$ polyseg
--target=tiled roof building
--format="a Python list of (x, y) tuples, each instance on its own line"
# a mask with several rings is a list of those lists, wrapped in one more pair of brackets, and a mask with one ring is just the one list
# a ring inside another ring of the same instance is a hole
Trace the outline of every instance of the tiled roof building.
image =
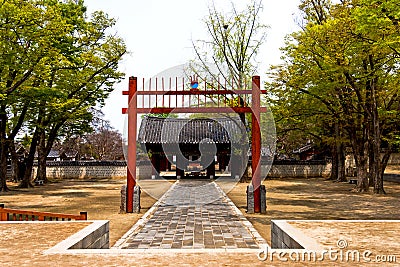
[(230, 144), (232, 138), (229, 133), (236, 133), (241, 122), (235, 118), (199, 119), (165, 118), (154, 117), (147, 116), (143, 120), (139, 130), (139, 134), (138, 139), (140, 143), (159, 144), (177, 143), (182, 144), (198, 144), (202, 141), (207, 141), (207, 139), (217, 144)]
[[(171, 168), (172, 159), (176, 160), (176, 175), (182, 177), (186, 176), (185, 171), (190, 174), (191, 165), (200, 165), (199, 169), (206, 170), (207, 177), (215, 177), (215, 163), (207, 165), (203, 161), (207, 152), (214, 153), (216, 159), (219, 165), (220, 170), (226, 170), (231, 154), (231, 147), (237, 145), (241, 142), (241, 131), (245, 134), (245, 130), (239, 118), (224, 117), (212, 119), (207, 118), (203, 119), (169, 118), (165, 118), (146, 116), (142, 121), (141, 125), (138, 132), (138, 141), (142, 146), (151, 156), (151, 161), (157, 176), (160, 172)], [(200, 161), (196, 162), (197, 158)]]

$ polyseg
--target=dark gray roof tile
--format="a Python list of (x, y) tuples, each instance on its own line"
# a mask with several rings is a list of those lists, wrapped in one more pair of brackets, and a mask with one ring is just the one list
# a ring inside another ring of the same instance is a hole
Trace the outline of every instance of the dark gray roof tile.
[(209, 139), (218, 144), (228, 144), (232, 141), (235, 142), (235, 139), (239, 141), (240, 134), (236, 134), (244, 130), (245, 128), (238, 118), (193, 119), (173, 118), (163, 118), (147, 116), (142, 121), (139, 131), (138, 139), (140, 143), (161, 144), (175, 143), (188, 144), (198, 144), (205, 139)]

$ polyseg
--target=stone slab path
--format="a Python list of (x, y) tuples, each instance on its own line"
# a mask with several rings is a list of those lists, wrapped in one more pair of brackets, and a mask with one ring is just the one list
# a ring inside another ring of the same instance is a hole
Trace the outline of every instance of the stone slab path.
[(229, 249), (258, 249), (265, 241), (252, 226), (217, 184), (208, 180), (179, 180), (173, 185), (142, 219), (138, 221), (136, 225), (116, 243), (113, 248), (124, 249)]

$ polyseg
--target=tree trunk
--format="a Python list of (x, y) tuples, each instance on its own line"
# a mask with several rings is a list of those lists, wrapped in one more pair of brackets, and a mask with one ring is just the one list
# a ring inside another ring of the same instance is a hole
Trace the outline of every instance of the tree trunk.
[(371, 151), (373, 155), (373, 162), (369, 162), (372, 166), (373, 173), (371, 174), (373, 178), (374, 192), (376, 194), (385, 194), (383, 186), (383, 173), (391, 153), (385, 153), (384, 157), (384, 161), (386, 161), (385, 166), (382, 166), (380, 155), (381, 147), (381, 136), (380, 123), (378, 109), (377, 104), (376, 85), (376, 81), (374, 78), (371, 82), (372, 94), (372, 100), (371, 109), (372, 119), (370, 135), (369, 139), (371, 143)]
[(20, 175), (19, 171), (21, 164), (19, 160), (18, 156), (16, 152), (15, 144), (14, 142), (10, 142), (10, 148), (9, 146), (11, 157), (11, 161), (13, 173), (12, 177), (13, 181), (17, 181), (20, 179)]
[[(354, 191), (359, 192), (368, 192), (369, 187), (368, 178), (368, 171), (367, 173), (368, 165), (368, 133), (369, 127), (365, 126), (367, 123), (364, 115), (364, 117), (358, 121), (360, 122), (354, 122), (348, 125), (348, 132), (350, 139), (351, 144), (354, 155), (355, 162), (357, 175), (357, 185)], [(360, 127), (362, 129), (362, 133), (356, 129)]]
[(33, 187), (32, 183), (31, 182), (31, 177), (32, 175), (34, 158), (36, 150), (39, 137), (39, 127), (37, 127), (33, 136), (30, 147), (29, 153), (26, 159), (26, 168), (24, 176), (19, 186), (21, 188), (26, 188)]
[(6, 182), (7, 180), (7, 153), (8, 149), (7, 147), (6, 140), (2, 139), (0, 141), (0, 173), (1, 179), (0, 188), (0, 192), (2, 191), (7, 192), (5, 191), (9, 191), (9, 189)]
[(9, 191), (9, 189), (6, 182), (7, 178), (7, 161), (8, 147), (8, 143), (6, 137), (6, 128), (7, 118), (6, 114), (5, 107), (4, 105), (1, 106), (0, 115), (0, 192), (3, 191)]
[(7, 123), (8, 119), (6, 109), (7, 106), (5, 104), (1, 104), (0, 107), (0, 191), (9, 191), (6, 181), (7, 179), (7, 160), (9, 149), (10, 144), (13, 144), (16, 135), (23, 124), (24, 118), (27, 112), (28, 105), (25, 105), (21, 112), (18, 120), (11, 132), (10, 136), (7, 136)]
[(364, 130), (363, 138), (357, 138), (356, 131), (350, 131), (351, 143), (353, 150), (355, 162), (357, 175), (357, 185), (355, 189), (356, 192), (368, 192), (369, 187), (368, 178), (368, 174), (367, 170), (368, 166), (367, 141), (365, 140), (366, 132), (366, 128)]
[(369, 185), (371, 187), (373, 187), (375, 182), (375, 178), (373, 174), (377, 173), (376, 172), (375, 167), (377, 166), (374, 164), (375, 156), (374, 154), (375, 152), (373, 148), (372, 142), (369, 142), (369, 171), (368, 175)]
[(384, 191), (383, 180), (384, 172), (388, 163), (389, 159), (390, 159), (391, 151), (389, 148), (388, 151), (386, 151), (381, 161), (381, 165), (380, 163), (381, 168), (379, 171), (379, 172), (374, 184), (374, 194), (386, 194), (385, 189)]
[(329, 179), (327, 180), (331, 180), (335, 181), (337, 179), (338, 175), (338, 166), (339, 168), (338, 160), (338, 156), (336, 143), (331, 146), (331, 153), (332, 161), (331, 174)]
[[(46, 133), (43, 129), (43, 131), (40, 136), (38, 151), (38, 167), (37, 180), (43, 180), (46, 184), (48, 181), (46, 171), (47, 167), (46, 162), (47, 157), (49, 154), (51, 150), (58, 135), (58, 131), (63, 125), (65, 121), (61, 121), (48, 130), (47, 143), (46, 140)], [(47, 126), (46, 122), (44, 124)], [(45, 126), (42, 127), (45, 128)]]
[(345, 159), (346, 161), (345, 152), (345, 147), (343, 143), (340, 143), (338, 146), (338, 154), (337, 152), (338, 158), (338, 171), (337, 182), (345, 182), (347, 181), (345, 173)]
[(37, 171), (36, 180), (41, 180), (46, 183), (47, 182), (46, 171), (46, 161), (48, 153), (46, 153), (47, 151), (46, 152), (45, 132), (43, 131), (42, 130), (39, 138), (37, 150), (38, 154), (38, 167)]
[(342, 133), (341, 126), (339, 122), (335, 122), (334, 128), (335, 130), (335, 141), (333, 145), (331, 146), (332, 152), (332, 168), (330, 180), (333, 180), (337, 182), (342, 182), (347, 181), (346, 177), (345, 176), (345, 153), (344, 149), (345, 149), (344, 145), (341, 140), (342, 138)]
[(368, 174), (367, 170), (368, 168), (368, 163), (367, 146), (366, 142), (361, 141), (365, 138), (360, 139), (356, 138), (355, 132), (350, 131), (350, 135), (351, 137), (350, 139), (353, 150), (356, 168), (357, 176), (357, 185), (354, 191), (359, 192), (368, 192), (369, 187)]
[[(356, 156), (360, 159), (356, 160), (357, 176), (357, 184), (356, 191), (359, 192), (368, 192), (369, 185), (368, 181), (367, 166), (367, 157), (365, 156)], [(358, 164), (357, 162), (358, 160)]]

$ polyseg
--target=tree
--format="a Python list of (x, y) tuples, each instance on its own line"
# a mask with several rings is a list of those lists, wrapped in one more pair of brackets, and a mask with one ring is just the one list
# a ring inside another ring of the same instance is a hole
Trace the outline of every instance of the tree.
[(300, 25), (302, 31), (294, 33), (287, 39), (287, 43), (283, 50), (286, 61), (284, 65), (271, 68), (272, 81), (266, 84), (270, 93), (271, 106), (276, 119), (280, 146), (293, 148), (298, 146), (306, 140), (311, 139), (320, 146), (330, 146), (332, 165), (331, 179), (337, 181), (345, 181), (344, 148), (346, 140), (343, 136), (343, 123), (339, 115), (342, 111), (338, 104), (337, 98), (334, 93), (328, 91), (330, 86), (334, 86), (335, 77), (331, 75), (325, 80), (319, 77), (326, 77), (326, 65), (322, 56), (326, 47), (330, 47), (329, 39), (316, 40), (319, 33), (315, 30), (323, 26), (332, 17), (330, 13), (331, 5), (329, 1), (311, 1), (303, 1), (300, 7), (303, 13), (303, 20)]
[(123, 142), (121, 133), (112, 128), (109, 121), (103, 119), (103, 115), (101, 111), (97, 110), (93, 110), (94, 117), (90, 123), (91, 127), (91, 132), (83, 134), (81, 133), (71, 133), (63, 138), (62, 142), (59, 141), (55, 143), (55, 147), (60, 150), (65, 152), (70, 151), (77, 151), (81, 158), (89, 158), (99, 160), (120, 160), (124, 158), (123, 149)]
[[(230, 13), (224, 14), (217, 10), (214, 3), (209, 8), (209, 13), (205, 22), (210, 39), (193, 42), (193, 46), (196, 54), (196, 61), (193, 62), (191, 70), (203, 81), (209, 81), (211, 88), (216, 88), (240, 90), (245, 88), (251, 82), (251, 78), (254, 74), (256, 70), (256, 57), (260, 47), (263, 43), (266, 37), (266, 26), (260, 22), (259, 17), (262, 8), (261, 1), (252, 0), (248, 6), (242, 11), (237, 10), (233, 3)], [(235, 95), (226, 96), (225, 102), (230, 106), (243, 107), (247, 104), (243, 98)], [(246, 117), (244, 113), (238, 113), (243, 125), (248, 125), (246, 122)], [(247, 153), (247, 149), (243, 148), (237, 162)], [(247, 163), (242, 161), (241, 168), (247, 167)], [(242, 138), (247, 138), (245, 133), (241, 133)], [(209, 98), (210, 102), (219, 100)], [(241, 144), (248, 144), (245, 140)]]
[(119, 160), (123, 159), (122, 139), (122, 135), (117, 131), (109, 127), (104, 127), (99, 129), (95, 132), (90, 134), (86, 136), (87, 143), (86, 143), (89, 149), (91, 155), (97, 160)]
[(169, 113), (153, 113), (149, 114), (143, 114), (141, 117), (142, 119), (146, 117), (147, 116), (157, 117), (162, 118), (176, 118), (180, 117), (176, 114), (172, 113), (167, 114)]
[(0, 144), (1, 190), (7, 190), (5, 179), (6, 161), (8, 151), (17, 134), (23, 128), (32, 136), (26, 162), (28, 167), (20, 187), (29, 187), (34, 156), (37, 150), (39, 157), (38, 179), (45, 179), (45, 160), (55, 140), (60, 133), (76, 128), (76, 131), (89, 131), (87, 124), (91, 119), (90, 107), (101, 106), (106, 98), (113, 89), (113, 84), (121, 80), (123, 74), (117, 71), (119, 61), (127, 50), (121, 38), (109, 32), (115, 21), (102, 12), (96, 12), (88, 19), (83, 1), (57, 1), (53, 0), (29, 1), (12, 0), (0, 4), (1, 57), (2, 69), (0, 73)]
[[(38, 172), (37, 179), (46, 181), (46, 159), (59, 133), (66, 129), (76, 128), (81, 134), (90, 131), (88, 124), (92, 118), (91, 107), (102, 106), (105, 100), (113, 89), (114, 83), (120, 81), (123, 74), (117, 70), (119, 62), (127, 50), (122, 39), (105, 33), (115, 24), (114, 20), (108, 18), (103, 12), (94, 12), (91, 21), (84, 21), (83, 1), (76, 5), (70, 3), (72, 10), (65, 14), (75, 13), (78, 17), (68, 17), (68, 20), (79, 21), (65, 39), (70, 41), (61, 49), (61, 56), (65, 61), (53, 62), (52, 73), (45, 86), (46, 90), (53, 90), (58, 93), (46, 97), (40, 106), (42, 114), (36, 123), (35, 133), (38, 132)], [(79, 38), (66, 39), (77, 35)]]
[[(369, 181), (374, 183), (374, 193), (384, 193), (382, 176), (390, 151), (381, 160), (380, 155), (383, 140), (397, 129), (393, 128), (393, 116), (399, 104), (397, 83), (395, 79), (398, 75), (398, 58), (396, 53), (399, 42), (395, 42), (398, 35), (395, 24), (383, 14), (378, 14), (376, 9), (380, 2), (360, 1), (346, 1), (333, 5), (327, 5), (325, 9), (318, 8), (320, 1), (312, 0), (303, 1), (302, 8), (306, 15), (306, 21), (302, 31), (294, 33), (284, 49), (286, 53), (286, 64), (280, 68), (274, 77), (284, 85), (281, 89), (292, 91), (289, 100), (292, 105), (296, 100), (293, 96), (297, 93), (307, 94), (310, 99), (314, 99), (329, 110), (329, 114), (323, 113), (319, 115), (324, 120), (331, 119), (336, 130), (335, 138), (342, 143), (349, 142), (352, 148), (356, 163), (358, 180), (357, 191), (368, 191)], [(320, 107), (307, 104), (314, 112), (313, 116), (317, 116)], [(381, 22), (370, 24), (371, 18)], [(398, 6), (390, 4), (391, 9)]]
[[(396, 1), (389, 0), (383, 3), (380, 1), (362, 1), (354, 1), (356, 7), (351, 15), (356, 27), (353, 36), (358, 42), (358, 48), (364, 52), (364, 56), (360, 64), (362, 66), (361, 79), (367, 92), (364, 99), (363, 108), (369, 123), (367, 132), (368, 136), (369, 176), (370, 184), (374, 186), (374, 193), (385, 193), (383, 186), (383, 173), (390, 155), (392, 151), (391, 147), (394, 141), (393, 137), (398, 136), (399, 128), (393, 124), (393, 113), (398, 114), (399, 100), (399, 91), (398, 86), (400, 39), (398, 20), (398, 15), (400, 11), (400, 7)], [(360, 77), (347, 75), (346, 78), (353, 90), (360, 91), (355, 79)], [(387, 148), (381, 160), (381, 149), (385, 141)], [(351, 3), (344, 2), (343, 5), (349, 8)], [(397, 124), (399, 118), (397, 115)]]
[(28, 95), (30, 91), (34, 90), (35, 84), (29, 82), (29, 80), (35, 72), (41, 72), (46, 70), (46, 59), (51, 58), (57, 53), (57, 49), (53, 45), (56, 40), (67, 31), (68, 26), (62, 18), (59, 12), (45, 1), (33, 1), (11, 0), (9, 1), (3, 1), (0, 5), (0, 64), (2, 67), (0, 71), (0, 178), (1, 180), (0, 191), (7, 191), (6, 178), (7, 158), (10, 142), (12, 142), (24, 123), (25, 116), (30, 108), (28, 101), (19, 101), (23, 98)]

